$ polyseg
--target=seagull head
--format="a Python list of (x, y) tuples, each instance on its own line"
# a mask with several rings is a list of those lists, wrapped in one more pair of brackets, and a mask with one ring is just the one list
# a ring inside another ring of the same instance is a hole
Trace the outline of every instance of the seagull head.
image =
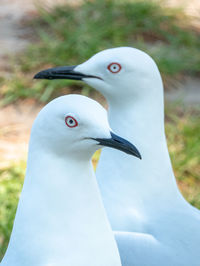
[(160, 74), (156, 65), (152, 58), (148, 55), (140, 50), (129, 47), (121, 47), (104, 50), (98, 53), (82, 64), (74, 66), (64, 66), (43, 70), (36, 74), (34, 78), (39, 79), (66, 79), (81, 80), (94, 88), (104, 95), (107, 100), (122, 99), (127, 101), (131, 98), (140, 98), (144, 96), (147, 97), (154, 94), (152, 90), (154, 90), (156, 95), (156, 90), (159, 86), (156, 84), (162, 84)]
[(137, 157), (141, 159), (141, 155), (135, 146), (126, 140), (115, 134), (110, 128), (108, 123), (106, 110), (97, 102), (87, 97), (80, 95), (76, 95), (74, 94), (60, 97), (52, 101), (41, 110), (34, 123), (32, 130), (31, 137), (32, 141), (34, 140), (34, 145), (41, 148), (50, 154), (51, 153), (64, 156), (66, 154), (72, 158), (80, 157), (85, 158), (91, 157), (96, 150), (106, 146), (112, 148), (117, 149), (126, 153)]

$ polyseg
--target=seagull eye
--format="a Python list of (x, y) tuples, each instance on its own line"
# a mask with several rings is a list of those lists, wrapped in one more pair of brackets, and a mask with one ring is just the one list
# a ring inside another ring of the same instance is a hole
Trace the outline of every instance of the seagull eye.
[(118, 63), (112, 63), (107, 66), (109, 67), (107, 67), (110, 72), (114, 73), (118, 73), (121, 69), (121, 65)]
[(68, 127), (73, 128), (78, 126), (78, 123), (76, 119), (71, 116), (66, 116), (65, 118), (65, 122)]

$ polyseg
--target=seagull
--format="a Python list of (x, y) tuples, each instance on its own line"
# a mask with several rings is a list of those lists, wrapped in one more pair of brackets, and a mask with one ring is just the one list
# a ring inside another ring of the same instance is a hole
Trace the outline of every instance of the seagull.
[(111, 127), (119, 134), (133, 143), (139, 148), (143, 159), (139, 161), (113, 150), (103, 149), (97, 169), (97, 178), (107, 215), (116, 238), (123, 266), (200, 266), (200, 212), (185, 200), (178, 189), (171, 164), (166, 141), (164, 126), (164, 108), (162, 79), (156, 64), (152, 58), (141, 50), (129, 47), (120, 47), (104, 50), (94, 55), (88, 61), (76, 66), (64, 66), (41, 71), (34, 77), (41, 79), (74, 79), (83, 81), (103, 94), (109, 105), (108, 116)]
[(141, 157), (136, 147), (124, 139), (114, 134), (111, 130), (107, 120), (107, 114), (104, 108), (95, 101), (80, 95), (70, 95), (57, 98), (48, 104), (41, 110), (34, 123), (32, 128), (30, 140), (26, 175), (14, 223), (13, 229), (7, 251), (0, 265), (5, 266), (120, 266), (121, 264), (116, 242), (105, 212), (92, 166), (91, 159), (94, 152), (104, 146), (117, 149), (131, 155)]

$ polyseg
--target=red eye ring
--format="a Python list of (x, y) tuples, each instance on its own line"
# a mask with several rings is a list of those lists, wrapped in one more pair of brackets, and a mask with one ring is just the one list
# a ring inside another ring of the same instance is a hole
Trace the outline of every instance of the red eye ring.
[(74, 117), (70, 116), (66, 116), (65, 118), (65, 122), (68, 127), (73, 128), (78, 126), (78, 122), (77, 121)]
[(115, 62), (114, 62), (110, 64), (109, 64), (107, 68), (108, 68), (109, 71), (115, 74), (119, 72), (120, 72), (121, 68), (122, 68), (120, 64)]

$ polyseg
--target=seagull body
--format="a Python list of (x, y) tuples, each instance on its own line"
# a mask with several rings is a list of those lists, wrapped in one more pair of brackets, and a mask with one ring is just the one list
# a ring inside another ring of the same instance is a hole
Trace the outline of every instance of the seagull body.
[(94, 174), (91, 162), (91, 155), (102, 146), (108, 146), (122, 150), (130, 154), (138, 153), (136, 148), (128, 142), (111, 132), (107, 120), (106, 111), (96, 102), (86, 97), (78, 95), (69, 95), (55, 99), (43, 108), (36, 119), (31, 132), (26, 176), (17, 211), (13, 229), (7, 251), (0, 266), (117, 266), (121, 265), (116, 243), (105, 212)]
[(65, 78), (82, 80), (103, 94), (107, 101), (109, 107), (108, 116), (111, 127), (119, 134), (136, 144), (142, 155), (142, 161), (137, 161), (132, 157), (128, 157), (116, 151), (106, 149), (102, 152), (96, 173), (105, 208), (112, 228), (114, 230), (123, 266), (200, 266), (200, 212), (185, 201), (178, 189), (172, 168), (167, 147), (164, 126), (163, 83), (158, 69), (153, 59), (140, 50), (127, 47), (122, 47), (105, 50), (95, 55), (85, 62), (77, 66), (69, 67), (61, 67), (45, 70), (39, 73), (35, 78), (45, 78), (54, 79)]

